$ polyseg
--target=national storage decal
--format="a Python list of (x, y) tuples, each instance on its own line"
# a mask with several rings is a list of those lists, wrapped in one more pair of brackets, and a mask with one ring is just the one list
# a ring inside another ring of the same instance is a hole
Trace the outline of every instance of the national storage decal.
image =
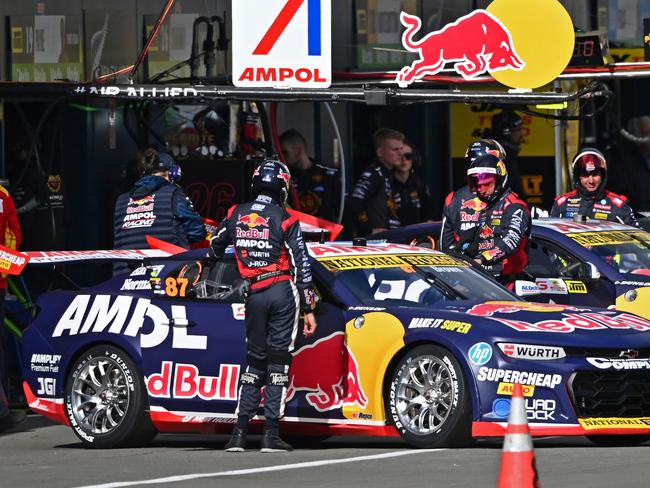
[(640, 429), (638, 428), (650, 429), (650, 417), (622, 418), (610, 417), (608, 418), (579, 418), (578, 420), (580, 424), (585, 430), (608, 429), (614, 428), (617, 429)]
[(452, 257), (440, 254), (416, 255), (403, 255), (386, 254), (382, 255), (360, 256), (348, 256), (320, 258), (319, 262), (325, 266), (329, 271), (340, 271), (350, 269), (377, 268), (406, 267), (411, 265), (420, 266), (440, 266), (449, 267), (466, 268), (467, 264), (460, 261)]

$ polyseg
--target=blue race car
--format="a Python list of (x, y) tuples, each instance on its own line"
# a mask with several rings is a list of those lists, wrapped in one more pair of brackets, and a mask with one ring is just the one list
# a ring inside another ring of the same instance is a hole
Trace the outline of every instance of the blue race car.
[[(525, 271), (533, 277), (538, 289), (537, 296), (530, 295), (525, 298), (536, 301), (560, 303), (581, 306), (614, 307), (618, 310), (627, 311), (650, 319), (650, 232), (613, 222), (592, 220), (585, 222), (576, 222), (564, 219), (534, 219), (532, 228), (529, 251), (529, 263)], [(431, 240), (437, 240), (440, 230), (440, 222), (414, 225), (377, 234), (378, 238), (386, 239), (391, 242), (400, 242), (431, 245)]]
[[(426, 248), (397, 244), (354, 246), (343, 243), (308, 244), (319, 299), (317, 335), (306, 339), (299, 335), (295, 344), (282, 431), (286, 435), (367, 435), (400, 436), (413, 446), (465, 445), (474, 437), (504, 435), (513, 384), (522, 383), (533, 435), (588, 435), (596, 441), (638, 443), (650, 436), (650, 320), (619, 311), (524, 302), (462, 260)], [(70, 427), (85, 446), (102, 448), (146, 443), (158, 432), (229, 432), (233, 427), (240, 376), (246, 362), (242, 284), (232, 252), (217, 262), (205, 258), (205, 251), (196, 250), (166, 258), (148, 257), (132, 271), (90, 288), (46, 293), (38, 299), (38, 312), (24, 333), (23, 356), (24, 389), (31, 409)], [(44, 253), (28, 265), (120, 256), (108, 250), (102, 254)]]

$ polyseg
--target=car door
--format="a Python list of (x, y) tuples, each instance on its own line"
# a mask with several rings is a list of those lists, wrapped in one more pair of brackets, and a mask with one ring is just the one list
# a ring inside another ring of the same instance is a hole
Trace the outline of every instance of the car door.
[(530, 297), (532, 301), (562, 303), (562, 304), (606, 307), (614, 303), (614, 285), (604, 277), (593, 279), (586, 278), (588, 265), (586, 261), (555, 244), (547, 240), (534, 237), (530, 239), (529, 256), (529, 262), (525, 271), (534, 277), (541, 295)]
[(201, 260), (185, 263), (163, 276), (153, 295), (145, 317), (141, 338), (143, 370), (153, 412), (165, 410), (186, 416), (188, 412), (217, 414), (234, 418), (241, 371), (245, 368), (246, 355), (244, 313), (244, 302), (240, 286), (243, 282), (239, 277), (234, 259), (225, 258), (220, 261)]

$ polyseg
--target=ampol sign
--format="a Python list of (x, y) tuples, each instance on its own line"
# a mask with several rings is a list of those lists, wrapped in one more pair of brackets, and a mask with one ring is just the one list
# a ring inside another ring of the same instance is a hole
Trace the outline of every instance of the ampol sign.
[(233, 3), (233, 51), (232, 72), (233, 84), (240, 87), (311, 88), (325, 88), (331, 84), (331, 0), (238, 0)]

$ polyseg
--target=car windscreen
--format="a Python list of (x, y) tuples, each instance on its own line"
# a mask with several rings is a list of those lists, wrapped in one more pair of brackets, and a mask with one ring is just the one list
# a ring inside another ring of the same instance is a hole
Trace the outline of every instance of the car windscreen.
[(582, 246), (590, 250), (604, 260), (609, 266), (622, 273), (642, 275), (650, 275), (650, 233), (641, 230), (582, 232), (565, 234)]
[(337, 282), (341, 282), (358, 300), (361, 305), (370, 306), (430, 306), (444, 301), (457, 300), (512, 300), (516, 298), (502, 286), (475, 270), (465, 262), (443, 254), (389, 254), (366, 256), (348, 256), (318, 259), (320, 263), (334, 275)]

